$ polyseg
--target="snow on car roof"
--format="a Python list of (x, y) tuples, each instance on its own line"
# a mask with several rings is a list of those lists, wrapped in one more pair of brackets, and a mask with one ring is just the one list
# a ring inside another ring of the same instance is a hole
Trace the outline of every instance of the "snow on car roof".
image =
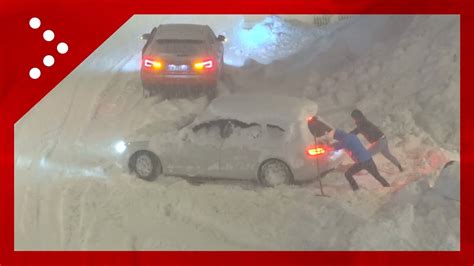
[(299, 98), (266, 94), (243, 94), (241, 95), (231, 95), (221, 96), (213, 100), (210, 104), (204, 116), (208, 119), (213, 117), (239, 120), (243, 122), (250, 123), (255, 122), (265, 124), (274, 124), (282, 127), (286, 127), (294, 122), (305, 120), (310, 115), (315, 115), (317, 112), (317, 103), (303, 98)]
[(207, 27), (206, 25), (190, 24), (161, 24), (157, 30), (156, 39), (159, 40), (173, 39), (176, 40), (204, 40), (208, 37), (206, 33)]

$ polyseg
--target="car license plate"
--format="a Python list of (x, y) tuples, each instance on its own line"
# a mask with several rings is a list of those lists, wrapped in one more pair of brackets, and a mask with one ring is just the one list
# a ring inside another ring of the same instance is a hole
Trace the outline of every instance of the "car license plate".
[(176, 71), (183, 72), (188, 71), (188, 65), (179, 65), (169, 64), (168, 66), (168, 70), (171, 71)]

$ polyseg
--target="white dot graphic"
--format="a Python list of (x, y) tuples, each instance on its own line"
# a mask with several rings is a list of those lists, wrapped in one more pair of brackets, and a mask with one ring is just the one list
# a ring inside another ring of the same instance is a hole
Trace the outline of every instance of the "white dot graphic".
[(33, 79), (38, 79), (41, 75), (41, 71), (37, 68), (32, 68), (29, 72), (29, 76)]
[(40, 27), (41, 23), (40, 19), (36, 18), (38, 17), (34, 17), (32, 18), (31, 18), (29, 22), (29, 26), (33, 29), (38, 29)]
[(49, 55), (48, 55), (44, 57), (43, 60), (43, 64), (48, 67), (52, 66), (54, 64), (55, 60), (53, 56)]
[(68, 45), (66, 43), (62, 42), (57, 45), (57, 50), (60, 54), (64, 54), (68, 52)]
[(49, 30), (47, 30), (43, 33), (43, 37), (47, 42), (48, 40), (48, 42), (53, 40), (55, 36), (53, 31)]

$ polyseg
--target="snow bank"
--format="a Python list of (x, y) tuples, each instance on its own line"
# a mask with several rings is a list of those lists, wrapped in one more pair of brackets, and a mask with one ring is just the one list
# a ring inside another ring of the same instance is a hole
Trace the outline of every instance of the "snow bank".
[[(271, 16), (262, 19), (262, 21), (256, 23), (249, 28), (245, 27), (245, 19), (241, 19), (227, 34), (229, 35), (225, 53), (225, 63), (234, 66), (243, 66), (249, 58), (263, 64), (268, 64), (279, 59), (285, 58), (295, 53), (315, 39), (323, 33), (318, 29), (313, 27), (305, 26), (301, 23), (295, 26), (287, 22), (282, 18), (278, 16)], [(292, 18), (288, 15), (286, 19)]]
[[(413, 18), (397, 17), (389, 20), (403, 29), (398, 32), (388, 31), (379, 33), (380, 40), (369, 38), (373, 42), (366, 53), (354, 52), (351, 46), (367, 36), (351, 36), (349, 45), (352, 49), (339, 55), (351, 57), (341, 68), (312, 72), (308, 78), (308, 83), (302, 92), (310, 98), (321, 101), (321, 109), (333, 110), (335, 106), (347, 107), (343, 110), (346, 114), (350, 108), (358, 107), (366, 113), (368, 117), (378, 124), (382, 124), (385, 132), (391, 137), (416, 134), (410, 121), (427, 133), (441, 147), (459, 151), (459, 130), (460, 126), (459, 95), (460, 90), (459, 59), (459, 16), (421, 16)], [(341, 121), (348, 121), (347, 117), (341, 117)], [(319, 60), (313, 63), (325, 64)], [(413, 20), (408, 24), (404, 21)]]
[[(371, 250), (375, 249), (388, 250), (460, 250), (459, 237), (460, 219), (459, 212), (460, 206), (459, 197), (459, 164), (455, 164), (444, 171), (440, 177), (435, 188), (431, 188), (425, 179), (409, 184), (401, 190), (394, 193), (390, 201), (376, 212), (373, 218), (364, 225), (356, 229), (350, 240), (352, 249), (358, 249)], [(373, 238), (366, 238), (371, 234), (378, 236)], [(457, 179), (458, 182), (451, 182)], [(449, 176), (445, 175), (449, 172)]]
[[(331, 197), (317, 197), (318, 189), (314, 186), (284, 186), (271, 189), (262, 189), (246, 183), (213, 182), (189, 183), (180, 178), (162, 177), (159, 182), (149, 183), (117, 173), (107, 173), (115, 177), (111, 180), (83, 179), (65, 180), (48, 184), (23, 184), (16, 188), (24, 192), (20, 195), (16, 194), (16, 249), (24, 250), (33, 249), (49, 250), (54, 249), (81, 250), (303, 250), (459, 250), (459, 202), (443, 198), (422, 181), (392, 190), (381, 188), (364, 189), (356, 194), (348, 191), (348, 186), (340, 175), (331, 177), (331, 183), (326, 183), (326, 191)], [(39, 213), (31, 210), (42, 209)]]
[[(459, 52), (459, 16), (357, 16), (318, 29), (317, 33), (308, 30), (307, 36), (312, 36), (305, 45), (296, 50), (291, 56), (274, 61), (267, 65), (258, 64), (258, 57), (249, 57), (257, 62), (250, 62), (242, 68), (229, 68), (225, 83), (235, 92), (251, 93), (265, 91), (281, 94), (309, 98), (317, 102), (323, 115), (330, 117), (335, 125), (343, 127), (352, 127), (348, 113), (354, 108), (360, 108), (377, 124), (383, 124), (384, 129), (389, 137), (399, 137), (412, 134), (410, 120), (440, 146), (450, 150), (459, 150), (459, 93), (460, 89)], [(263, 56), (271, 57), (273, 53), (269, 51), (262, 52)], [(287, 45), (282, 45), (277, 49), (285, 49)]]
[[(246, 63), (241, 67), (227, 66), (220, 93), (270, 93), (309, 98), (318, 104), (318, 111), (324, 119), (334, 125), (348, 129), (353, 125), (348, 114), (354, 106), (362, 109), (388, 136), (393, 153), (399, 158), (406, 170), (401, 173), (380, 155), (374, 157), (380, 171), (394, 187), (382, 188), (368, 173), (362, 172), (355, 177), (362, 190), (358, 193), (351, 192), (342, 172), (347, 163), (323, 179), (324, 189), (330, 198), (314, 196), (319, 190), (316, 184), (262, 188), (243, 182), (203, 182), (172, 177), (160, 177), (157, 182), (147, 183), (122, 173), (114, 164), (116, 156), (112, 145), (131, 135), (145, 138), (162, 133), (171, 134), (203, 112), (208, 104), (206, 98), (165, 100), (158, 98), (143, 99), (137, 70), (142, 44), (137, 37), (159, 23), (176, 22), (210, 24), (216, 33), (224, 33), (229, 37), (240, 36), (242, 16), (147, 16), (134, 17), (118, 31), (15, 125), (15, 249), (20, 250), (116, 250), (201, 250), (218, 249), (323, 250), (410, 249), (459, 250), (459, 172), (454, 164), (442, 170), (447, 161), (459, 161), (459, 16), (358, 16), (317, 29), (299, 26), (271, 17), (257, 24), (256, 31), (264, 31), (271, 37), (251, 48), (231, 37), (225, 53)], [(242, 53), (232, 52), (233, 47), (241, 47)]]

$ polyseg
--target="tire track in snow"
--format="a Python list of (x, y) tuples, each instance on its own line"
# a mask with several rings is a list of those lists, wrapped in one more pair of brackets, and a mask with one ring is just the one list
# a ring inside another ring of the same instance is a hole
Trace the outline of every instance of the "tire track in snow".
[(64, 189), (60, 194), (59, 218), (60, 222), (60, 245), (61, 249), (69, 250), (78, 249), (80, 248), (79, 244), (81, 238), (80, 229), (81, 221), (83, 214), (83, 201), (82, 199), (84, 190), (82, 186), (77, 186), (74, 181)]
[(92, 118), (95, 119), (100, 118), (100, 115), (107, 114), (107, 111), (113, 114), (113, 110), (116, 109), (117, 103), (119, 103), (124, 91), (126, 92), (129, 84), (137, 84), (138, 82), (139, 72), (132, 72), (124, 71), (124, 67), (131, 62), (135, 60), (136, 55), (130, 55), (127, 57), (122, 59), (118, 65), (113, 69), (108, 72), (104, 72), (104, 76), (108, 76), (108, 80), (104, 86), (104, 89), (100, 93), (97, 99), (95, 99), (96, 103), (93, 114)]

